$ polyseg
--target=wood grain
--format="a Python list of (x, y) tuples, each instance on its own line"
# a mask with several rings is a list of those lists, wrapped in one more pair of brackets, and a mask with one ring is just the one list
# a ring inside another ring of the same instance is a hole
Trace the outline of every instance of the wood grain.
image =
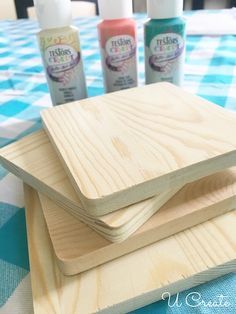
[(178, 186), (170, 190), (163, 192), (149, 200), (123, 208), (115, 212), (99, 217), (95, 217), (89, 214), (83, 209), (82, 205), (69, 180), (45, 132), (42, 130), (22, 139), (17, 142), (0, 149), (0, 161), (6, 168), (38, 191), (46, 195), (69, 212), (81, 220), (95, 229), (99, 229), (100, 233), (105, 237), (111, 241), (124, 240), (144, 223), (168, 200), (183, 186)]
[[(72, 183), (77, 192), (84, 207), (90, 213), (105, 213), (146, 199), (174, 186), (191, 182), (203, 177), (232, 166), (236, 165), (236, 115), (167, 83), (159, 83), (84, 100), (44, 110), (42, 116), (45, 128)], [(150, 141), (145, 140), (150, 137)]]
[(236, 270), (236, 216), (235, 211), (224, 215), (187, 230), (171, 237), (105, 264), (76, 276), (68, 277), (61, 274), (56, 264), (51, 244), (36, 192), (25, 186), (27, 228), (34, 307), (35, 314), (55, 313), (68, 314), (80, 313), (85, 314), (98, 313), (109, 314), (126, 313), (161, 299), (163, 293), (167, 291), (173, 294), (195, 286)]
[[(40, 195), (41, 204), (59, 266), (64, 274), (71, 275), (84, 271), (131, 252), (200, 223), (227, 212), (236, 208), (236, 171), (228, 171), (216, 174), (187, 185), (168, 202), (148, 221), (130, 237), (123, 242), (119, 243), (110, 243), (98, 234), (99, 230), (93, 231), (87, 226), (73, 217), (53, 202), (44, 196)], [(119, 242), (123, 240), (120, 235), (116, 240)]]

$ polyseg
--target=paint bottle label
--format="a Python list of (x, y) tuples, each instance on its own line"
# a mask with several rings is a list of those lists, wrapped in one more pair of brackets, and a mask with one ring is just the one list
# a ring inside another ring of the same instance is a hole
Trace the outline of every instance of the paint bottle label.
[(185, 42), (183, 37), (179, 33), (162, 33), (155, 36), (150, 42), (150, 46), (145, 48), (146, 58), (146, 81), (148, 84), (157, 82), (166, 81), (170, 82), (177, 85), (181, 84), (183, 73), (183, 69), (185, 57)]
[(114, 36), (109, 39), (106, 43), (104, 47), (101, 52), (102, 58), (104, 77), (107, 92), (112, 92), (121, 90), (126, 89), (137, 86), (137, 50), (135, 38), (129, 35), (124, 35), (120, 36)]
[(77, 31), (69, 31), (59, 35), (53, 34), (45, 36), (39, 36), (40, 46), (42, 56), (52, 100), (54, 105), (57, 105), (82, 99), (87, 97), (87, 93), (82, 61), (81, 56), (81, 52)]

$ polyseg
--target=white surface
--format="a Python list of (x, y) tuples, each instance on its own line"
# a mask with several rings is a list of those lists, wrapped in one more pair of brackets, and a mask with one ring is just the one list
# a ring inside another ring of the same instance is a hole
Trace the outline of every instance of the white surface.
[(148, 17), (152, 19), (164, 19), (178, 17), (182, 16), (183, 12), (183, 0), (147, 0), (147, 9)]
[(100, 15), (101, 18), (105, 20), (110, 20), (117, 19), (128, 18), (132, 17), (133, 13), (132, 1), (130, 0), (118, 0), (120, 1), (114, 0), (98, 0), (99, 9)]
[(22, 180), (21, 180), (12, 174), (10, 172), (8, 175), (3, 178), (0, 182), (0, 196), (1, 202), (22, 208), (24, 205), (24, 200), (23, 185)]
[(35, 7), (28, 7), (27, 10), (28, 18), (34, 20), (38, 19), (37, 18), (36, 11)]
[(0, 19), (16, 19), (16, 11), (15, 7), (14, 0), (1, 0), (0, 3)]
[(222, 9), (221, 13), (214, 13), (210, 14), (206, 11), (202, 11), (201, 14), (195, 14), (187, 18), (187, 33), (193, 35), (228, 35), (232, 34), (232, 35), (236, 34), (236, 8), (223, 10)]

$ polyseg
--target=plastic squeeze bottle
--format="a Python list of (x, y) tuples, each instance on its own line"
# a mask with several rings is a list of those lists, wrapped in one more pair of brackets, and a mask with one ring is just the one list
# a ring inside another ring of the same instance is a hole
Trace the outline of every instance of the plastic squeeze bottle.
[(110, 92), (126, 89), (137, 86), (137, 45), (136, 24), (132, 17), (132, 0), (98, 0), (100, 16), (103, 20), (98, 26), (98, 30), (102, 63), (105, 91)]
[(43, 30), (38, 33), (38, 40), (45, 71), (53, 105), (58, 105), (82, 99), (87, 97), (87, 93), (80, 46), (78, 29), (71, 25), (72, 21), (71, 0), (34, 0), (37, 15), (40, 27)]
[(146, 84), (158, 82), (167, 81), (177, 85), (182, 85), (184, 74), (185, 50), (185, 21), (182, 16), (183, 12), (183, 0), (147, 0), (147, 9), (150, 20), (146, 22), (144, 27), (145, 39), (145, 70)]

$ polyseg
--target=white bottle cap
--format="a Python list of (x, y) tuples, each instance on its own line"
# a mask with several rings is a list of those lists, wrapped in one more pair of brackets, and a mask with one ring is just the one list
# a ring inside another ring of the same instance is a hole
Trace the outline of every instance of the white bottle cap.
[(98, 0), (100, 17), (105, 20), (110, 20), (127, 18), (131, 18), (133, 14), (132, 0)]
[(38, 20), (41, 29), (48, 29), (65, 27), (71, 25), (72, 21), (72, 16), (71, 1), (69, 0), (34, 0), (34, 3)]
[(148, 17), (152, 19), (165, 19), (178, 17), (182, 16), (183, 12), (183, 0), (147, 0), (147, 7)]

